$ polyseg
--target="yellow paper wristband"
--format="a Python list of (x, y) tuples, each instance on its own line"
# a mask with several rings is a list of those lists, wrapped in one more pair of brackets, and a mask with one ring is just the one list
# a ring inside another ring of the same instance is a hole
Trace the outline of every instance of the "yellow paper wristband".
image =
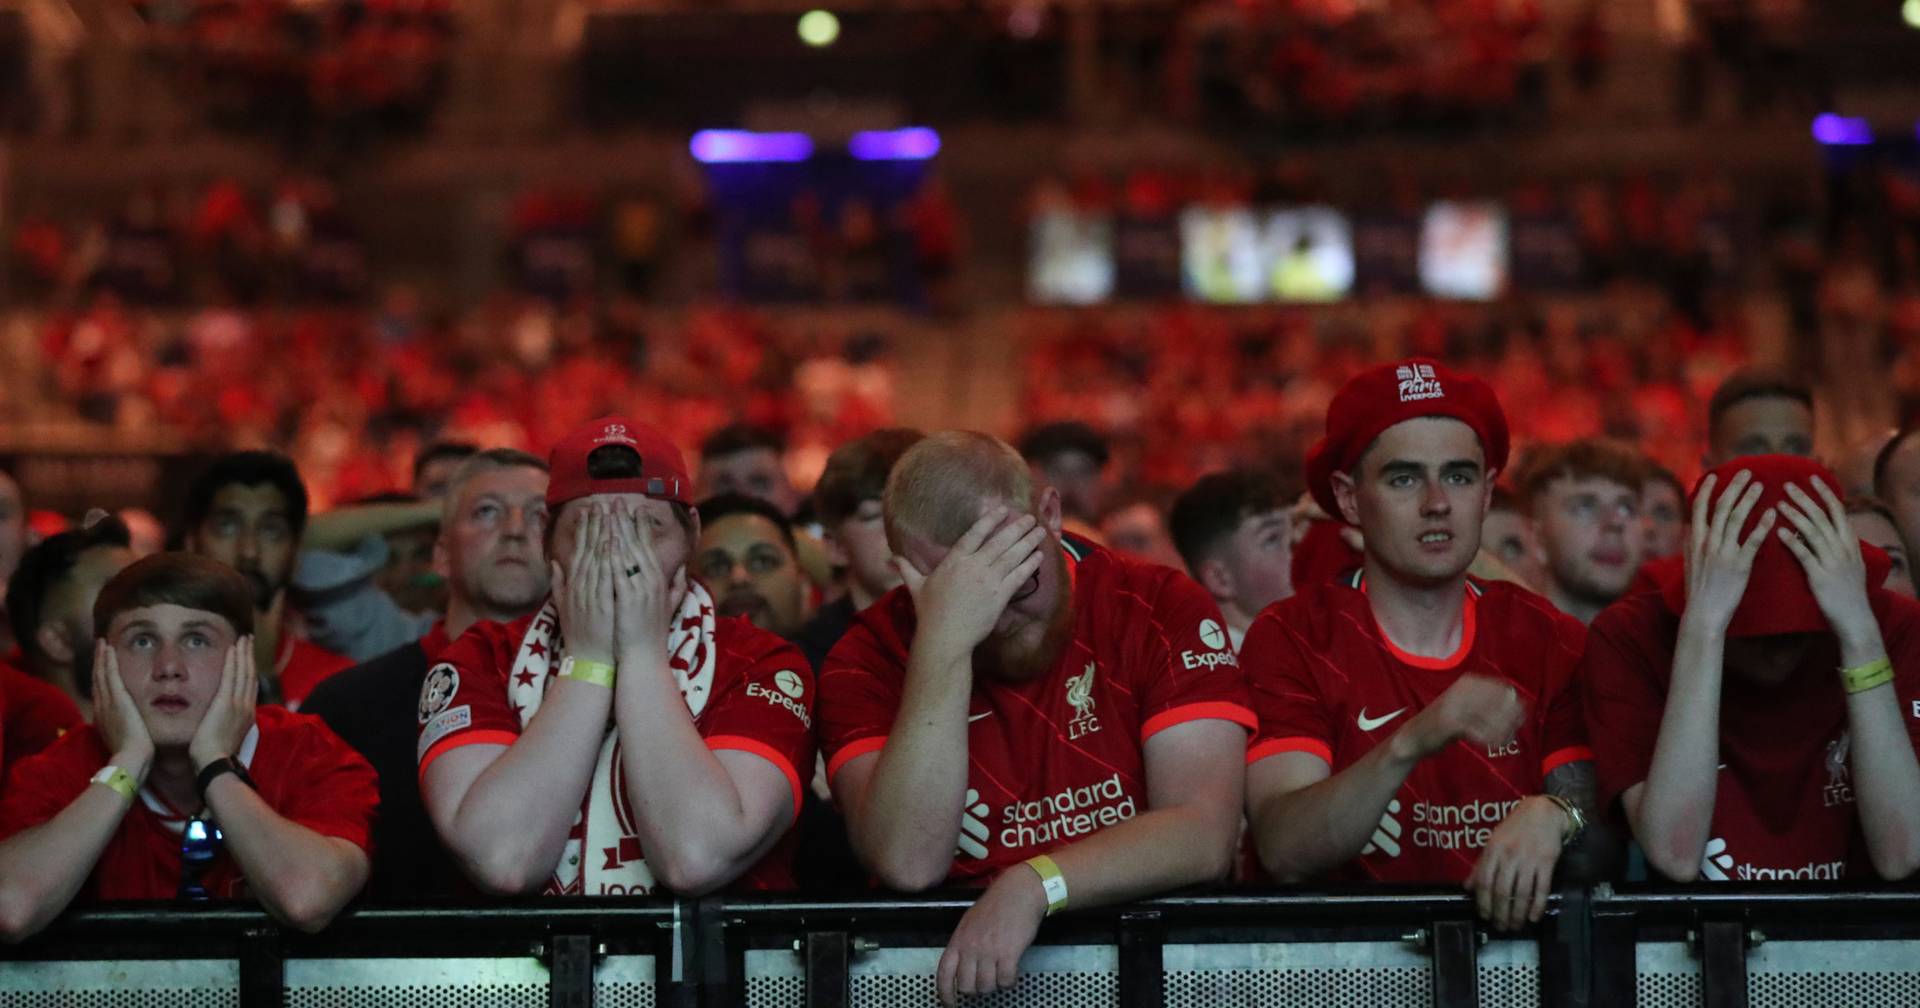
[(130, 774), (120, 767), (108, 765), (91, 778), (91, 782), (103, 784), (130, 801), (135, 798), (137, 790), (136, 784)]
[(1891, 682), (1894, 677), (1893, 668), (1889, 659), (1884, 657), (1863, 665), (1841, 671), (1846, 690), (1850, 694), (1863, 692)]
[(614, 686), (616, 675), (614, 666), (596, 661), (582, 660), (569, 656), (564, 659), (559, 673), (560, 677), (610, 688)]
[(1068, 892), (1066, 880), (1053, 860), (1048, 855), (1038, 855), (1028, 859), (1025, 863), (1039, 875), (1048, 901), (1047, 917), (1067, 908), (1068, 902)]

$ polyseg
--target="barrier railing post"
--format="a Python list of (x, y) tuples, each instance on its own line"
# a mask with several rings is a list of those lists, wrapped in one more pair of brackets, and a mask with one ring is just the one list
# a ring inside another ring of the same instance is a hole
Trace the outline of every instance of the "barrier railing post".
[(698, 1008), (697, 976), (690, 971), (690, 947), (696, 939), (692, 933), (691, 901), (675, 899), (672, 922), (660, 925), (666, 932), (665, 938), (656, 946), (660, 951), (656, 961), (656, 1008)]
[(1703, 989), (1704, 1008), (1747, 1008), (1747, 947), (1746, 924), (1742, 921), (1709, 921), (1701, 925), (1699, 934)]
[(1637, 996), (1638, 986), (1636, 957), (1637, 919), (1631, 911), (1608, 909), (1602, 897), (1591, 905), (1589, 957), (1591, 1003), (1604, 1006), (1633, 1004)]
[(1540, 937), (1540, 1002), (1543, 1008), (1588, 1008), (1592, 1003), (1592, 905), (1587, 888), (1575, 887), (1562, 890), (1558, 895), (1557, 906), (1550, 912)]
[(592, 1008), (594, 991), (594, 954), (593, 939), (590, 935), (572, 934), (561, 934), (552, 936), (548, 944), (549, 974), (549, 1008)]
[(844, 931), (817, 932), (809, 931), (804, 938), (805, 972), (805, 996), (807, 1008), (845, 1008), (849, 1003), (849, 967), (850, 945), (848, 933)]
[(1164, 1001), (1163, 918), (1159, 910), (1126, 912), (1120, 915), (1118, 931), (1118, 983), (1121, 1008), (1160, 1008)]
[(1477, 928), (1474, 920), (1435, 921), (1432, 930), (1431, 956), (1433, 964), (1435, 1008), (1478, 1008)]
[(735, 971), (732, 967), (726, 932), (727, 918), (720, 900), (716, 896), (686, 902), (687, 913), (681, 918), (692, 931), (685, 945), (690, 951), (689, 982), (697, 984), (700, 1004), (706, 1008), (727, 1008), (744, 1002), (744, 982), (737, 992), (733, 982)]
[(240, 939), (238, 960), (240, 1008), (280, 1008), (284, 1003), (285, 961), (281, 946), (279, 929), (272, 927), (250, 927), (245, 930)]

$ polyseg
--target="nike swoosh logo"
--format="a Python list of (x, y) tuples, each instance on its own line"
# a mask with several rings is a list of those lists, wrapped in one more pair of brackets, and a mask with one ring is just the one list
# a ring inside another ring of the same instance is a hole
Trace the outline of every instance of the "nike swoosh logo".
[(1361, 731), (1370, 732), (1389, 722), (1404, 712), (1406, 708), (1404, 707), (1386, 715), (1375, 718), (1368, 718), (1364, 708), (1358, 713), (1357, 724)]
[(968, 718), (969, 723), (975, 722), (991, 716), (991, 711), (973, 715)]

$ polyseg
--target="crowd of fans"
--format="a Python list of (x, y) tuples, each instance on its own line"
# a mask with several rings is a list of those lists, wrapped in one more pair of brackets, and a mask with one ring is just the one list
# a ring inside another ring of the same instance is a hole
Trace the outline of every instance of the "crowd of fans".
[(109, 425), (117, 431), (171, 432), (185, 446), (284, 445), (306, 473), (314, 499), (324, 505), (406, 486), (405, 460), (431, 436), (454, 436), (530, 450), (592, 416), (644, 406), (679, 443), (694, 443), (730, 421), (747, 420), (786, 432), (796, 472), (817, 472), (831, 446), (892, 419), (894, 393), (887, 334), (848, 324), (791, 322), (720, 305), (662, 314), (629, 299), (563, 310), (537, 298), (502, 295), (457, 318), (436, 317), (405, 288), (392, 291), (376, 309), (321, 308), (266, 310), (220, 305), (179, 312), (134, 309), (106, 295), (75, 311), (49, 313), (25, 334), (34, 345), (16, 350), (4, 400), (12, 420), (52, 424), (64, 419)]
[(1718, 382), (1750, 357), (1741, 332), (1731, 320), (1701, 331), (1676, 317), (1660, 317), (1658, 296), (1643, 294), (1590, 304), (1551, 301), (1487, 307), (1425, 302), (1322, 315), (1280, 310), (1229, 313), (1199, 308), (1071, 313), (1035, 312), (1030, 317), (1022, 413), (1037, 420), (1085, 418), (1112, 432), (1118, 465), (1130, 485), (1164, 494), (1216, 468), (1263, 459), (1300, 459), (1316, 436), (1327, 403), (1346, 377), (1367, 364), (1412, 353), (1442, 355), (1497, 382), (1506, 408), (1527, 441), (1556, 441), (1606, 434), (1644, 442), (1663, 465), (1688, 475), (1696, 470), (1704, 404)]
[(66, 530), (30, 537), (18, 484), (0, 477), (0, 535), (11, 651), (0, 671), (0, 936), (21, 941), (76, 904), (159, 898), (255, 901), (290, 928), (321, 930), (358, 897), (389, 903), (531, 893), (578, 897), (747, 890), (977, 889), (932, 978), (944, 1003), (1018, 984), (1021, 958), (1045, 916), (1204, 883), (1334, 880), (1463, 885), (1494, 929), (1538, 922), (1554, 886), (1610, 879), (1901, 880), (1920, 869), (1920, 716), (1920, 608), (1905, 561), (1920, 538), (1920, 443), (1909, 430), (1876, 439), (1844, 478), (1814, 458), (1814, 394), (1786, 373), (1743, 369), (1715, 386), (1690, 442), (1708, 472), (1691, 490), (1632, 443), (1530, 430), (1523, 450), (1493, 385), (1425, 355), (1362, 367), (1320, 399), (1314, 444), (1300, 463), (1224, 469), (1191, 481), (1168, 510), (1125, 499), (1106, 438), (1083, 422), (1040, 425), (1013, 446), (980, 432), (885, 429), (837, 443), (810, 493), (790, 478), (778, 435), (746, 425), (716, 431), (691, 467), (653, 414), (606, 414), (555, 432), (546, 453), (445, 442), (418, 453), (406, 494), (317, 511), (293, 461), (263, 450), (223, 454), (183, 489), (170, 549), (138, 544), (122, 520), (95, 510)]
[(443, 87), (448, 46), (456, 28), (455, 5), (447, 0), (328, 0), (318, 3), (266, 0), (138, 0), (135, 5), (152, 33), (152, 44), (185, 95), (218, 127), (265, 134), (298, 146), (324, 134), (332, 143), (352, 143), (384, 133), (418, 130), (432, 111)]
[[(1691, 478), (1708, 395), (1730, 371), (1758, 357), (1776, 358), (1825, 380), (1834, 407), (1821, 436), (1843, 445), (1912, 415), (1920, 386), (1920, 203), (1910, 166), (1873, 163), (1833, 174), (1822, 200), (1801, 185), (1737, 183), (1714, 175), (1523, 186), (1503, 197), (1512, 238), (1506, 295), (1481, 303), (1432, 299), (1359, 281), (1350, 297), (1329, 305), (1222, 308), (1154, 301), (1081, 308), (1033, 307), (1013, 321), (1024, 356), (1018, 415), (1026, 422), (1084, 418), (1110, 434), (1124, 483), (1163, 497), (1220, 464), (1303, 457), (1328, 398), (1357, 368), (1409, 354), (1435, 355), (1495, 381), (1523, 439), (1554, 441), (1604, 434), (1639, 442), (1664, 466)], [(1033, 213), (1069, 211), (1118, 219), (1171, 221), (1183, 207), (1284, 208), (1327, 204), (1359, 216), (1399, 213), (1410, 236), (1426, 201), (1412, 185), (1389, 185), (1387, 198), (1349, 206), (1306, 167), (1282, 162), (1261, 173), (1189, 174), (1144, 170), (1118, 178), (1089, 174), (1040, 182), (1029, 201)], [(1528, 281), (1526, 265), (1552, 266), (1549, 279)], [(1552, 246), (1522, 250), (1528, 235)]]
[(1201, 114), (1219, 123), (1244, 126), (1282, 124), (1297, 128), (1464, 125), (1508, 121), (1530, 110), (1538, 113), (1544, 101), (1548, 68), (1561, 49), (1589, 87), (1605, 63), (1606, 46), (1595, 3), (1568, 39), (1550, 38), (1538, 3), (1443, 0), (1373, 5), (1291, 1), (1259, 4), (1220, 2), (1193, 5), (1183, 14), (1167, 69)]
[(115, 212), (62, 218), (37, 205), (25, 206), (14, 223), (8, 249), (10, 301), (17, 304), (75, 305), (94, 295), (107, 295), (128, 306), (164, 308), (187, 304), (345, 304), (362, 300), (368, 292), (368, 263), (358, 226), (341, 208), (337, 189), (317, 176), (289, 174), (266, 190), (254, 190), (231, 178), (218, 179), (195, 191), (150, 187), (131, 193)]

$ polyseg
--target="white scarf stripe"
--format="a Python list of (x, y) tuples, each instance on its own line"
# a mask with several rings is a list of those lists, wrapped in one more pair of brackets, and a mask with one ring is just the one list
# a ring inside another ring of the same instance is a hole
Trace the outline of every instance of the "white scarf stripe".
[[(611, 887), (613, 892), (643, 894), (652, 890), (655, 880), (639, 853), (636, 822), (625, 796), (617, 733), (610, 722), (602, 743), (581, 815), (577, 816), (547, 889), (548, 894), (597, 895)], [(715, 613), (710, 594), (696, 581), (691, 581), (669, 629), (667, 648), (669, 666), (692, 716), (698, 718), (711, 697), (716, 661), (714, 638)], [(551, 597), (529, 625), (508, 679), (509, 700), (517, 712), (523, 729), (537, 712), (553, 675), (557, 675), (565, 644), (560, 632), (556, 604)]]

